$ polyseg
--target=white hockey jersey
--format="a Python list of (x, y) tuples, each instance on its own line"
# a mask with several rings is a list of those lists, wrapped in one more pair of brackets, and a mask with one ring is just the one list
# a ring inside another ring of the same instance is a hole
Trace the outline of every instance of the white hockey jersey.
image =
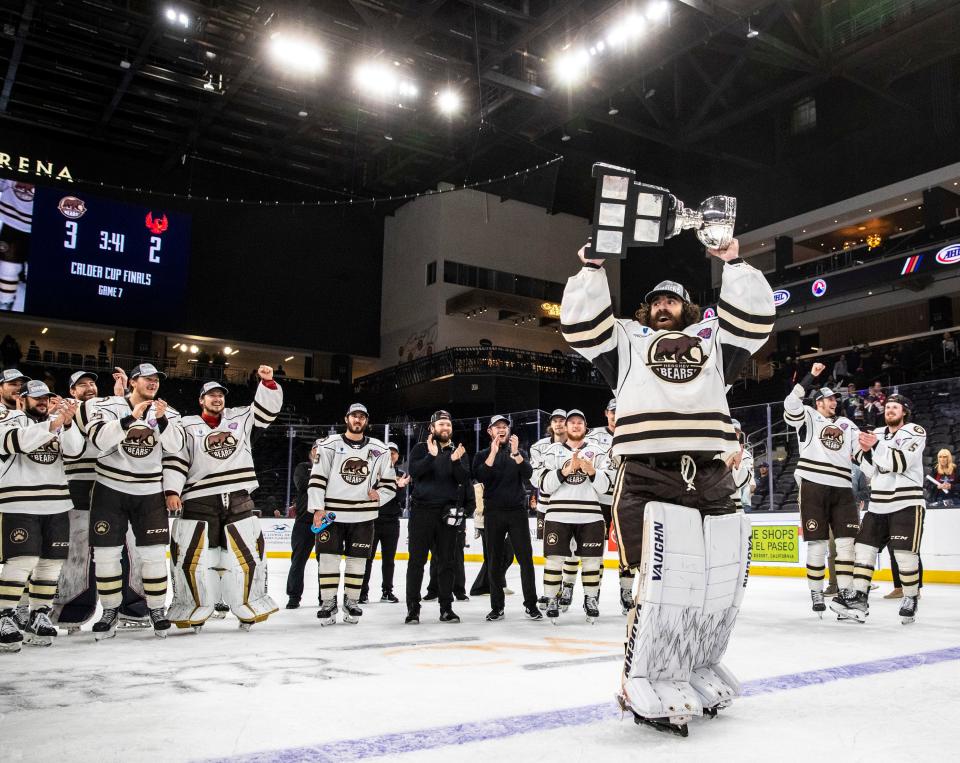
[(739, 259), (724, 264), (717, 316), (691, 325), (681, 331), (654, 330), (634, 320), (614, 318), (605, 269), (587, 266), (568, 280), (561, 305), (562, 332), (567, 342), (599, 369), (617, 398), (617, 419), (612, 456), (699, 452), (726, 457), (739, 450), (726, 399), (726, 387), (734, 381), (748, 358), (762, 346), (776, 321), (772, 290), (761, 272)]
[(908, 422), (894, 433), (890, 433), (887, 427), (878, 427), (872, 431), (879, 438), (874, 448), (864, 453), (858, 446), (854, 458), (862, 470), (870, 479), (870, 498), (868, 511), (878, 514), (886, 514), (908, 508), (926, 505), (923, 490), (923, 457), (926, 441), (926, 434), (924, 428)]
[[(73, 456), (63, 453), (64, 467), (69, 482), (93, 482), (96, 478), (96, 465), (99, 452), (89, 439), (85, 437), (83, 451), (77, 456)], [(79, 419), (79, 415), (75, 420)]]
[[(538, 440), (531, 445), (529, 452), (531, 467), (535, 472), (543, 463), (546, 452), (554, 442), (552, 434)], [(546, 492), (541, 488), (538, 488), (537, 501), (537, 510), (541, 513), (545, 512), (550, 499), (550, 494)]]
[(8, 411), (0, 424), (0, 512), (46, 515), (60, 513), (73, 508), (62, 458), (65, 454), (78, 455), (83, 449), (83, 437), (77, 424), (51, 432), (48, 421), (36, 422), (21, 411)]
[(153, 404), (147, 411), (143, 419), (131, 420), (132, 406), (125, 397), (112, 396), (87, 400), (80, 409), (77, 420), (97, 452), (96, 480), (108, 487), (132, 495), (148, 495), (162, 491), (162, 457), (164, 453), (177, 453), (183, 448), (183, 431), (179, 423), (179, 414), (172, 408), (167, 408), (166, 417), (167, 423), (163, 430), (155, 417)]
[[(339, 433), (317, 442), (317, 455), (312, 468), (308, 485), (308, 511), (313, 512), (319, 509), (335, 512), (337, 523), (359, 523), (377, 518), (380, 506), (393, 498), (396, 493), (396, 476), (386, 444), (376, 439), (367, 437), (355, 443)], [(378, 493), (378, 498), (372, 500), (367, 494), (372, 489)]]
[(736, 488), (731, 496), (738, 504), (744, 504), (749, 505), (751, 501), (751, 487), (756, 488), (756, 481), (754, 475), (754, 459), (750, 450), (744, 448), (742, 452), (741, 458), (739, 466), (731, 470), (731, 474)]
[(851, 487), (852, 472), (851, 458), (859, 448), (858, 442), (859, 428), (849, 419), (843, 416), (825, 417), (815, 409), (803, 404), (805, 389), (799, 383), (785, 399), (783, 417), (787, 424), (797, 429), (799, 445), (799, 458), (794, 476), (799, 485), (801, 478), (823, 485), (838, 487)]
[(32, 223), (32, 215), (35, 190), (33, 184), (7, 179), (0, 179), (0, 229), (5, 226), (27, 233), (31, 233)]
[[(585, 440), (596, 443), (607, 451), (609, 457), (613, 442), (614, 434), (610, 432), (608, 428), (605, 426), (591, 429), (586, 435)], [(601, 496), (601, 503), (606, 506), (611, 506), (613, 501), (612, 490)], [(611, 470), (615, 467), (611, 458)]]
[(614, 479), (607, 449), (598, 443), (584, 439), (579, 449), (581, 459), (592, 463), (597, 473), (591, 478), (582, 469), (564, 477), (561, 471), (575, 452), (568, 443), (553, 443), (544, 451), (542, 461), (535, 466), (530, 482), (542, 492), (549, 494), (549, 501), (544, 508), (546, 519), (560, 523), (583, 524), (603, 519), (601, 501), (604, 496), (612, 496)]
[(273, 422), (282, 408), (283, 392), (278, 384), (274, 390), (259, 382), (252, 405), (223, 409), (218, 426), (212, 427), (199, 415), (184, 416), (179, 423), (183, 431), (184, 447), (177, 453), (163, 453), (163, 490), (177, 494), (184, 500), (244, 490), (252, 494), (258, 487), (252, 454), (252, 445), (257, 436)]

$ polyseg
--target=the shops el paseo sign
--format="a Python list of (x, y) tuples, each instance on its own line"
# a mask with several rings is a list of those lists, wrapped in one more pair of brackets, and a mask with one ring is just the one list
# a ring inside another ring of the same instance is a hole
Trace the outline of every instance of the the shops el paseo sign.
[(52, 161), (0, 151), (0, 173), (16, 173), (31, 176), (35, 178), (49, 178), (65, 182), (74, 182), (72, 175), (68, 167)]

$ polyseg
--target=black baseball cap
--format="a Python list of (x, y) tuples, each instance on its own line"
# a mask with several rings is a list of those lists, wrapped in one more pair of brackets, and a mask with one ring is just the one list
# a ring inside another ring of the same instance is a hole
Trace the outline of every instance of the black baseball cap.
[(433, 413), (430, 420), (431, 424), (435, 423), (440, 420), (444, 419), (448, 420), (452, 422), (452, 416), (448, 411), (441, 409)]

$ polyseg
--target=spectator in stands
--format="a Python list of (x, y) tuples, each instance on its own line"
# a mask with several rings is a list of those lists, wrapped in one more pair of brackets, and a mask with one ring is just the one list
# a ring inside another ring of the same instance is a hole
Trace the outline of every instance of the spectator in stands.
[(861, 430), (866, 426), (865, 421), (865, 410), (864, 399), (858, 394), (854, 382), (847, 385), (847, 395), (844, 401), (844, 415), (856, 424)]
[(39, 363), (41, 360), (41, 355), (40, 350), (35, 340), (30, 340), (30, 341), (26, 358), (27, 362), (32, 362)]
[[(311, 471), (317, 454), (316, 443), (310, 451), (308, 460), (298, 464), (295, 468), (293, 478), (296, 495), (295, 501), (296, 515), (291, 534), (292, 555), (287, 579), (286, 590), (288, 596), (287, 609), (299, 608), (304, 586), (304, 569), (313, 549), (315, 536), (312, 531), (313, 517), (307, 510), (308, 485)], [(322, 603), (318, 601), (318, 606)]]
[(21, 349), (17, 341), (8, 333), (0, 344), (0, 355), (4, 368), (10, 368), (18, 366), (22, 357)]
[(898, 362), (892, 349), (885, 352), (881, 364), (881, 370), (888, 372), (892, 371), (898, 366)]
[(100, 340), (98, 348), (98, 363), (101, 368), (104, 368), (108, 366), (108, 351), (107, 344), (104, 340)]
[(953, 486), (957, 478), (957, 469), (951, 451), (945, 448), (938, 451), (936, 464), (926, 481), (926, 499), (929, 504), (937, 506), (954, 506), (957, 500), (954, 495)]
[(285, 377), (286, 373), (284, 369), (283, 368), (282, 364), (278, 364), (277, 368), (274, 375), (277, 376), (281, 377)]
[(957, 351), (957, 345), (955, 340), (952, 336), (950, 332), (944, 332), (942, 343), (943, 359), (945, 363), (951, 362), (956, 357)]
[(886, 396), (879, 379), (867, 390), (867, 394), (864, 403), (864, 419), (867, 426), (873, 427), (882, 426), (884, 421), (884, 409), (886, 400)]
[(757, 482), (760, 487), (767, 485), (769, 472), (769, 464), (764, 461), (759, 464), (758, 472), (756, 478)]
[(835, 380), (837, 384), (842, 385), (847, 380), (850, 375), (846, 359), (846, 355), (842, 354), (834, 364), (832, 370), (832, 376)]

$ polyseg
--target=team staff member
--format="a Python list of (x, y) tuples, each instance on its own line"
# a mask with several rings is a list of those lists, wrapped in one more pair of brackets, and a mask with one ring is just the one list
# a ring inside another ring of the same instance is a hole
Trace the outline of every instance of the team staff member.
[(396, 495), (381, 506), (374, 524), (374, 538), (370, 555), (367, 560), (359, 601), (362, 605), (368, 601), (370, 576), (374, 559), (378, 545), (381, 549), (382, 594), (380, 599), (381, 603), (398, 603), (399, 599), (395, 595), (393, 589), (396, 550), (398, 545), (400, 532), (400, 520), (406, 501), (406, 488), (410, 480), (409, 476), (396, 467), (399, 460), (399, 448), (394, 442), (388, 442), (391, 461), (397, 476)]
[(295, 468), (293, 478), (296, 493), (295, 502), (295, 519), (291, 534), (291, 564), (288, 574), (286, 588), (288, 599), (285, 609), (294, 609), (299, 608), (304, 586), (304, 569), (313, 549), (315, 536), (311, 529), (313, 520), (312, 515), (307, 509), (309, 480), (312, 467), (316, 459), (317, 447), (315, 442), (309, 453), (309, 460), (298, 464)]
[(491, 610), (486, 619), (492, 621), (503, 619), (505, 602), (500, 564), (508, 536), (520, 567), (524, 608), (528, 619), (539, 620), (543, 618), (537, 606), (537, 595), (524, 487), (532, 475), (532, 468), (526, 454), (520, 451), (518, 437), (511, 434), (508, 420), (504, 416), (496, 415), (491, 418), (487, 431), (491, 439), (491, 445), (476, 455), (473, 461), (473, 473), (476, 480), (483, 485), (485, 546), (491, 605)]
[(437, 558), (437, 579), (441, 622), (459, 623), (460, 619), (452, 609), (453, 598), (455, 545), (464, 522), (465, 489), (470, 489), (470, 470), (468, 462), (463, 458), (466, 452), (462, 444), (454, 445), (452, 441), (452, 418), (446, 410), (439, 410), (432, 415), (429, 434), (426, 441), (415, 445), (409, 457), (409, 469), (413, 487), (411, 512), (409, 522), (409, 558), (406, 582), (407, 624), (419, 623), (422, 580), (428, 553), (433, 552)]

